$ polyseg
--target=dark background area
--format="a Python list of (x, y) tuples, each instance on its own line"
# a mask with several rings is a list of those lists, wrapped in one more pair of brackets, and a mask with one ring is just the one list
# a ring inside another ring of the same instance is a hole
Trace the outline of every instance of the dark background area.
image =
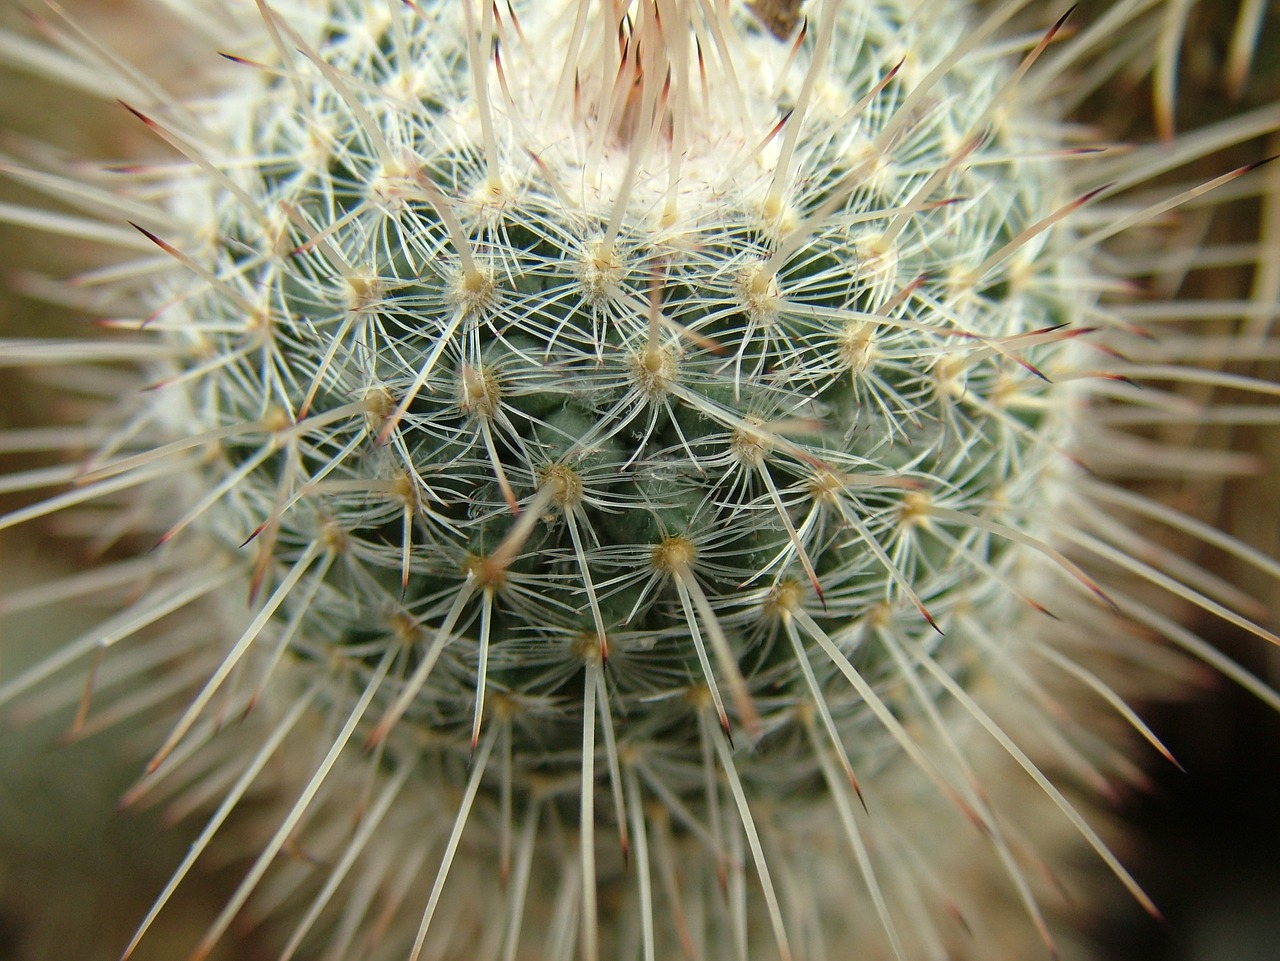
[[(1212, 689), (1188, 703), (1155, 707), (1143, 713), (1185, 769), (1184, 773), (1156, 756), (1146, 765), (1155, 783), (1150, 794), (1133, 796), (1122, 818), (1133, 829), (1138, 853), (1129, 866), (1165, 915), (1163, 921), (1149, 918), (1135, 906), (1114, 905), (1120, 910), (1099, 929), (1098, 939), (1110, 961), (1274, 961), (1280, 957), (1280, 719), (1269, 707), (1229, 682), (1219, 680)], [(1264, 677), (1271, 652), (1260, 652), (1257, 638), (1229, 637), (1222, 643)]]

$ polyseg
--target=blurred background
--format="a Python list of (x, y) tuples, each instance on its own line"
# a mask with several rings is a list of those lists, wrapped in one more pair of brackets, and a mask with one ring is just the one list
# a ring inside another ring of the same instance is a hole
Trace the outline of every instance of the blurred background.
[[(1122, 905), (1099, 926), (1098, 939), (1109, 961), (1274, 961), (1280, 957), (1280, 719), (1273, 710), (1230, 682), (1215, 677), (1187, 703), (1144, 705), (1143, 714), (1186, 770), (1181, 772), (1147, 751), (1151, 790), (1131, 796), (1121, 815), (1140, 843), (1129, 863), (1166, 918), (1160, 923)], [(1178, 46), (1176, 129), (1184, 132), (1254, 108), (1280, 108), (1280, 4), (1273, 0), (1170, 3), (1171, 15), (1186, 13)], [(1252, 318), (1223, 321), (1233, 331), (1276, 332), (1280, 297), (1280, 162), (1262, 169), (1261, 190), (1204, 214), (1187, 212), (1178, 228), (1208, 244), (1263, 244), (1255, 265), (1196, 272), (1177, 280), (1184, 297), (1227, 300), (1245, 298), (1265, 309)], [(1195, 443), (1250, 452), (1259, 459), (1257, 474), (1163, 493), (1180, 508), (1218, 524), (1273, 557), (1280, 556), (1280, 429), (1271, 426), (1202, 429)], [(1085, 107), (1111, 134), (1148, 141), (1155, 130), (1152, 77), (1146, 76), (1128, 99), (1097, 97)], [(1274, 687), (1280, 687), (1279, 652), (1231, 627), (1201, 616), (1193, 625), (1208, 639)], [(1219, 553), (1201, 549), (1201, 563), (1247, 589), (1270, 610), (1269, 628), (1280, 628), (1280, 590), (1274, 581)], [(1280, 139), (1273, 135), (1206, 159), (1196, 170), (1206, 179), (1236, 166), (1280, 155)], [(1246, 74), (1239, 67), (1240, 32), (1256, 19), (1257, 39)], [(1233, 371), (1280, 381), (1280, 364), (1236, 366)], [(1101, 13), (1107, 4), (1085, 4), (1080, 14)], [(1223, 403), (1244, 402), (1244, 397), (1219, 397)]]

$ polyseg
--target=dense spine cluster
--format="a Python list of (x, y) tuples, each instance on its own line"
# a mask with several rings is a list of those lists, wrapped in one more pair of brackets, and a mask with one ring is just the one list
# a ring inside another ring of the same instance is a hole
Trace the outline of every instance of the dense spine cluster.
[[(242, 4), (217, 95), (189, 104), (126, 103), (183, 160), (179, 171), (140, 172), (127, 193), (90, 200), (134, 224), (148, 253), (113, 278), (134, 311), (110, 322), (133, 333), (107, 343), (148, 379), (102, 418), (93, 456), (61, 474), (72, 486), (2, 519), (7, 527), (88, 502), (123, 504), (121, 524), (150, 548), (84, 587), (134, 586), (119, 615), (0, 688), (0, 700), (22, 697), (72, 661), (126, 648), (105, 686), (146, 675), (183, 692), (136, 793), (173, 791), (220, 806), (156, 911), (267, 767), (282, 766), (297, 785), (196, 954), (208, 954), (252, 895), (293, 908), (282, 956), (424, 958), (822, 958), (854, 936), (866, 957), (913, 957), (964, 941), (948, 870), (905, 806), (957, 821), (1048, 941), (1033, 882), (1035, 855), (974, 766), (986, 739), (1145, 904), (1144, 895), (1044, 768), (1099, 782), (1110, 760), (1092, 732), (1059, 729), (1057, 685), (1068, 679), (1150, 734), (1079, 653), (1110, 636), (1114, 660), (1147, 663), (1120, 613), (1176, 638), (1180, 629), (1084, 568), (1114, 565), (1269, 637), (1215, 600), (1213, 586), (1125, 555), (1141, 537), (1099, 529), (1095, 507), (1131, 498), (1086, 472), (1080, 453), (1099, 438), (1089, 418), (1138, 378), (1178, 375), (1121, 361), (1141, 337), (1103, 306), (1088, 248), (1163, 205), (1126, 209), (1083, 240), (1068, 220), (1112, 185), (1075, 185), (1066, 169), (1087, 152), (1020, 99), (1058, 27), (991, 52), (1014, 2), (980, 22), (910, 3), (827, 0), (797, 3), (283, 0)], [(10, 357), (40, 363), (40, 344), (10, 343)], [(104, 696), (90, 680), (78, 721)]]

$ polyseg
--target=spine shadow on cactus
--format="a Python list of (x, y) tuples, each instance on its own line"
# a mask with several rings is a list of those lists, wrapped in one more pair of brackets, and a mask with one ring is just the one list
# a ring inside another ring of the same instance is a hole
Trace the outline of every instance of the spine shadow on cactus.
[[(104, 272), (123, 297), (117, 340), (3, 341), (3, 363), (64, 370), (100, 391), (111, 363), (136, 374), (90, 423), (96, 452), (84, 463), (0, 479), (8, 488), (59, 489), (0, 518), (5, 528), (98, 504), (118, 530), (156, 545), (83, 581), (85, 591), (119, 590), (121, 611), (0, 687), (0, 702), (27, 696), (77, 661), (92, 661), (76, 716), (129, 711), (131, 685), (169, 678), (154, 754), (130, 797), (217, 810), (124, 953), (129, 956), (170, 895), (245, 800), (287, 784), (242, 881), (194, 951), (204, 958), (239, 917), (287, 916), (280, 957), (569, 958), (824, 956), (855, 937), (870, 956), (966, 955), (998, 941), (999, 913), (966, 902), (965, 862), (984, 861), (1051, 951), (1040, 809), (1077, 832), (1145, 908), (1156, 910), (1080, 809), (1083, 792), (1110, 794), (1129, 769), (1096, 705), (1155, 742), (1113, 686), (1128, 672), (1168, 674), (1168, 641), (1276, 703), (1276, 695), (1170, 618), (1149, 587), (1278, 643), (1248, 600), (1115, 515), (1127, 508), (1279, 574), (1276, 564), (1107, 479), (1101, 469), (1171, 468), (1192, 454), (1116, 430), (1114, 415), (1151, 406), (1195, 420), (1174, 395), (1135, 386), (1161, 380), (1276, 394), (1276, 386), (1211, 368), (1233, 345), (1206, 337), (1184, 366), (1163, 362), (1159, 314), (1117, 292), (1103, 244), (1251, 171), (1144, 198), (1130, 188), (1276, 124), (1274, 115), (1213, 126), (1178, 151), (1097, 149), (1044, 116), (1054, 84), (1106, 58), (1095, 32), (998, 39), (1024, 3), (1005, 3), (972, 24), (965, 8), (814, 0), (788, 29), (795, 4), (330, 2), (234, 5), (228, 72), (203, 100), (172, 104), (125, 64), (97, 51), (134, 116), (177, 153), (180, 163), (11, 175), (61, 193), (109, 226), (95, 232), (136, 257)], [(26, 208), (8, 217), (52, 230), (86, 227)], [(1110, 18), (1141, 28), (1142, 3), (1120, 2)], [(1203, 453), (1200, 467), (1230, 472), (1233, 455)], [(1062, 722), (1092, 696), (1088, 723)], [(1034, 786), (1010, 803), (1004, 781)]]

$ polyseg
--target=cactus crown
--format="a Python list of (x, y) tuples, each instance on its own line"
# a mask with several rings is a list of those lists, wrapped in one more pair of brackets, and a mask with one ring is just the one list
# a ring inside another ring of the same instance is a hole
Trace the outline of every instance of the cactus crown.
[[(955, 22), (911, 19), (899, 7), (819, 3), (803, 31), (787, 33), (741, 6), (647, 2), (605, 5), (427, 3), (391, 12), (375, 4), (331, 4), (322, 17), (266, 14), (270, 43), (287, 54), (282, 68), (261, 69), (207, 117), (227, 144), (182, 196), (200, 212), (199, 233), (176, 241), (200, 276), (183, 271), (160, 318), (176, 340), (196, 345), (160, 398), (180, 393), (185, 437), (216, 437), (194, 526), (232, 547), (252, 537), (257, 580), (277, 591), (239, 645), (266, 646), (287, 622), (287, 658), (346, 663), (356, 689), (372, 689), (370, 740), (407, 765), (428, 731), (431, 749), (470, 759), (488, 732), (506, 743), (508, 771), (491, 783), (525, 797), (556, 779), (581, 819), (595, 820), (596, 792), (629, 845), (623, 765), (645, 772), (659, 798), (706, 832), (706, 799), (746, 780), (754, 796), (807, 797), (835, 765), (864, 778), (886, 762), (905, 738), (881, 692), (904, 648), (956, 672), (987, 645), (966, 626), (1009, 619), (1016, 538), (1053, 490), (1043, 482), (1067, 427), (1040, 423), (1053, 388), (1038, 367), (1058, 363), (1077, 309), (1058, 290), (1059, 259), (1032, 226), (1055, 205), (1051, 166), (1026, 159), (1041, 143), (1000, 114), (1010, 81), (998, 63), (948, 62)], [(784, 927), (766, 866), (755, 851), (776, 936), (785, 950)], [(817, 733), (821, 747), (796, 756), (796, 740)]]
[[(199, 179), (214, 225), (200, 251), (183, 247), (208, 273), (194, 285), (184, 274), (162, 319), (200, 348), (178, 373), (191, 436), (220, 435), (208, 474), (219, 495), (193, 524), (236, 545), (252, 535), (265, 571), (323, 567), (319, 616), (304, 615), (306, 632), (340, 648), (409, 624), (428, 654), (410, 665), (392, 713), (475, 734), (485, 691), (503, 691), (509, 709), (554, 703), (551, 721), (581, 728), (581, 694), (566, 680), (592, 658), (608, 659), (612, 711), (638, 720), (646, 697), (705, 686), (726, 732), (737, 722), (763, 735), (757, 696), (793, 703), (814, 696), (792, 655), (773, 649), (774, 626), (800, 608), (849, 639), (873, 620), (913, 638), (966, 596), (973, 566), (1004, 568), (1007, 541), (973, 530), (931, 530), (934, 501), (990, 517), (1012, 484), (1024, 511), (1059, 436), (1038, 429), (1048, 381), (1035, 366), (1055, 358), (1074, 309), (1054, 290), (1058, 263), (1050, 248), (1014, 242), (1052, 202), (1049, 167), (1020, 160), (1037, 142), (991, 119), (1004, 74), (990, 65), (954, 70), (909, 106), (904, 74), (927, 71), (920, 50), (948, 53), (929, 27), (828, 3), (804, 36), (779, 38), (746, 10), (643, 3), (613, 11), (428, 5), (401, 13), (338, 8), (313, 38), (295, 34), (287, 16), (270, 20), (302, 57), (223, 104), (211, 120), (230, 129), (229, 183)], [(539, 61), (542, 49), (567, 49), (565, 61)]]

